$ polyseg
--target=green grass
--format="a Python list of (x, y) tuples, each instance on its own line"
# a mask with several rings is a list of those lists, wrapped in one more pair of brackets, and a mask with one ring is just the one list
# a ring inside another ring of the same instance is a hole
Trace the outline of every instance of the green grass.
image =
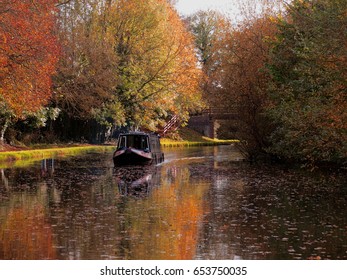
[(14, 151), (10, 151), (0, 152), (0, 168), (4, 168), (10, 166), (20, 166), (27, 165), (36, 160), (41, 160), (43, 159), (77, 155), (89, 152), (103, 152), (110, 151), (114, 150), (114, 146), (90, 145), (85, 146), (65, 147), (60, 147), (40, 149), (33, 149)]

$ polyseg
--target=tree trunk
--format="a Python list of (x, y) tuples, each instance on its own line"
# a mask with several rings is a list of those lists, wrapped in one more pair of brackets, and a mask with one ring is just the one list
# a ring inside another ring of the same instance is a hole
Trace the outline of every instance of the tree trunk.
[(6, 118), (5, 122), (1, 130), (0, 135), (0, 144), (3, 144), (5, 139), (4, 138), (5, 133), (10, 123), (10, 119)]

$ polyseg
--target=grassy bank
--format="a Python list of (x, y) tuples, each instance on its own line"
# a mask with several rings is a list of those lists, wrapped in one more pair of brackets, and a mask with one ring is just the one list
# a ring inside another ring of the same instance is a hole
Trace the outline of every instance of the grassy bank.
[(161, 140), (161, 145), (164, 147), (185, 147), (202, 146), (206, 146), (225, 145), (229, 145), (238, 142), (237, 140), (224, 140), (212, 139), (209, 141), (189, 141), (179, 140), (175, 140), (164, 138), (162, 139)]
[(182, 128), (169, 138), (162, 138), (161, 141), (161, 145), (164, 147), (182, 147), (205, 146), (224, 145), (228, 145), (239, 142), (237, 141), (239, 140), (226, 140), (214, 139), (203, 136), (197, 132), (188, 128)]
[[(60, 157), (77, 155), (89, 152), (103, 152), (110, 151), (114, 150), (114, 146), (110, 146), (100, 145), (101, 146), (93, 145), (82, 145), (84, 146), (64, 147), (45, 148), (39, 149), (31, 149), (12, 151), (8, 151), (0, 152), (0, 168), (2, 164), (6, 164), (6, 167), (9, 163), (13, 162), (33, 160), (39, 160), (43, 159)], [(16, 163), (12, 165), (17, 165)]]

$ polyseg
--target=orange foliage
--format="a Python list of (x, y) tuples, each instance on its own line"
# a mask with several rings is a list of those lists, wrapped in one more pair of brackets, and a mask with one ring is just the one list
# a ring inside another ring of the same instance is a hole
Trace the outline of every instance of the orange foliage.
[(258, 104), (266, 101), (266, 94), (267, 82), (269, 78), (265, 70), (266, 63), (268, 63), (269, 57), (269, 46), (266, 41), (273, 37), (276, 32), (276, 25), (270, 20), (268, 18), (255, 20), (255, 21), (245, 25), (241, 30), (233, 30), (231, 37), (227, 38), (228, 41), (223, 43), (229, 46), (225, 53), (227, 57), (222, 57), (224, 68), (223, 66), (221, 71), (224, 76), (225, 88), (233, 94), (233, 97), (240, 101), (245, 98), (250, 99), (255, 98)]
[(201, 97), (200, 92), (200, 87), (203, 77), (202, 71), (197, 66), (197, 60), (194, 48), (194, 43), (192, 35), (188, 33), (177, 13), (172, 7), (169, 7), (169, 15), (168, 20), (169, 24), (168, 28), (172, 28), (167, 33), (168, 38), (176, 37), (176, 42), (168, 42), (175, 46), (177, 54), (176, 61), (175, 70), (172, 74), (174, 89), (179, 94), (175, 105), (172, 109), (174, 112), (180, 105), (187, 106), (179, 109), (184, 110), (188, 110), (190, 104), (197, 105)]
[(0, 95), (11, 109), (20, 117), (26, 112), (31, 112), (36, 110), (46, 103), (51, 95), (51, 76), (54, 71), (57, 60), (58, 49), (56, 40), (53, 34), (54, 22), (54, 15), (53, 15), (55, 0), (4, 0), (0, 5), (0, 15), (1, 19), (0, 30)]
[[(258, 154), (264, 153), (267, 146), (266, 136), (271, 128), (270, 124), (264, 116), (264, 112), (270, 104), (270, 100), (268, 94), (268, 85), (270, 78), (266, 67), (269, 62), (269, 46), (268, 41), (275, 35), (277, 30), (274, 22), (269, 18), (260, 18), (245, 22), (240, 28), (232, 28), (230, 34), (226, 34), (224, 40), (219, 42), (214, 60), (218, 62), (220, 66), (212, 75), (211, 80), (212, 87), (216, 96), (214, 102), (218, 105), (235, 114), (235, 119), (232, 124), (233, 125), (234, 135), (227, 135), (231, 137), (244, 140), (240, 146), (248, 156), (255, 156)], [(214, 87), (217, 83), (220, 87)]]

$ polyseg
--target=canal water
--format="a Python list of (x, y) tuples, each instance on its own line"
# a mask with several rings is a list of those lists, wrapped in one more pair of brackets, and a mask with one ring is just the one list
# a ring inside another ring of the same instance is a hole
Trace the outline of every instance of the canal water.
[(309, 172), (284, 166), (254, 165), (244, 162), (233, 146), (165, 149), (165, 162), (157, 166), (143, 167), (113, 168), (112, 153), (94, 153), (67, 158), (49, 159), (22, 167), (0, 169), (0, 259), (168, 259), (347, 259), (347, 180), (344, 174), (332, 172)]

